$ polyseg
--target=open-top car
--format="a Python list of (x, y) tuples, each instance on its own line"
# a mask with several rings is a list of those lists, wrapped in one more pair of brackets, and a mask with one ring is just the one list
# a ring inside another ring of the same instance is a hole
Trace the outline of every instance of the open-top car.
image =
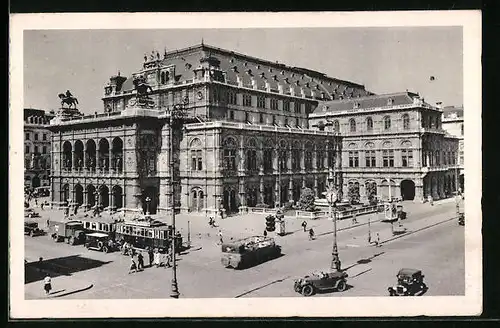
[(45, 232), (41, 229), (39, 227), (38, 223), (34, 221), (25, 221), (24, 226), (24, 231), (25, 235), (28, 235), (32, 237), (39, 235), (43, 235), (44, 233)]
[(33, 218), (40, 217), (39, 213), (37, 212), (32, 208), (25, 208), (24, 212), (24, 216), (28, 218)]
[(85, 237), (86, 238), (85, 245), (86, 248), (89, 249), (100, 251), (107, 253), (119, 250), (119, 244), (113, 241), (108, 234), (99, 232), (92, 233), (87, 233)]
[(330, 290), (336, 290), (341, 292), (346, 290), (347, 286), (346, 279), (348, 276), (347, 272), (341, 271), (326, 272), (324, 271), (316, 271), (309, 275), (307, 275), (302, 278), (295, 280), (294, 285), (294, 290), (304, 296), (310, 296), (319, 291)]
[(428, 288), (423, 280), (424, 276), (421, 270), (415, 269), (403, 268), (398, 272), (397, 277), (397, 285), (388, 288), (390, 296), (414, 296), (418, 294), (420, 295), (424, 293)]

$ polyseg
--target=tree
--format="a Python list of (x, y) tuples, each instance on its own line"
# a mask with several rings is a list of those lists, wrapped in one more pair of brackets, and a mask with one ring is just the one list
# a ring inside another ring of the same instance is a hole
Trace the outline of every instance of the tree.
[(349, 201), (351, 204), (358, 203), (360, 198), (359, 189), (359, 185), (357, 184), (349, 184), (348, 193), (347, 198), (348, 196)]
[(372, 204), (376, 202), (377, 188), (377, 187), (375, 182), (368, 182), (366, 185), (366, 192), (367, 198), (370, 204)]
[(314, 211), (315, 209), (314, 200), (315, 202), (315, 195), (313, 191), (309, 188), (304, 188), (300, 196), (299, 203), (299, 207), (301, 210), (310, 211)]

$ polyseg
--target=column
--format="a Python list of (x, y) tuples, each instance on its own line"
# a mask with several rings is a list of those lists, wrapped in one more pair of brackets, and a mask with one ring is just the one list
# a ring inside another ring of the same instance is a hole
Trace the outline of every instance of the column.
[(113, 192), (112, 190), (114, 189), (110, 188), (109, 191), (109, 212), (112, 212), (114, 208), (113, 196)]
[(287, 153), (286, 151), (287, 157), (286, 156), (287, 160), (287, 171), (289, 171), (289, 173), (292, 169), (291, 159), (292, 155), (292, 147), (290, 144), (287, 150), (286, 149)]
[(264, 203), (264, 181), (262, 175), (259, 180), (259, 203), (262, 204)]
[(317, 171), (317, 149), (316, 145), (313, 146), (312, 159), (312, 169), (313, 171)]
[(83, 161), (83, 171), (86, 172), (87, 168), (87, 162), (88, 158), (86, 157), (88, 157), (87, 152), (87, 143), (85, 142), (83, 146), (83, 155), (82, 153), (83, 157), (82, 159)]
[(109, 143), (109, 151), (108, 168), (109, 172), (114, 172), (114, 170), (112, 168), (113, 164), (112, 159), (112, 143)]
[(323, 168), (327, 168), (329, 167), (328, 165), (329, 151), (330, 147), (329, 146), (329, 142), (327, 142), (325, 148), (325, 155), (323, 159)]
[(288, 197), (289, 203), (292, 203), (293, 201), (293, 179), (291, 176), (289, 180)]
[(301, 172), (304, 173), (305, 173), (305, 144), (303, 144), (300, 153), (301, 154), (300, 163)]
[(280, 194), (281, 190), (280, 182), (278, 178), (279, 177), (276, 177), (275, 182), (275, 207), (279, 207), (279, 206), (281, 202)]
[(316, 199), (318, 196), (318, 179), (316, 175), (314, 177), (314, 192)]
[(243, 147), (243, 139), (242, 137), (241, 144), (239, 150), (239, 165), (238, 170), (241, 176), (242, 175), (243, 175), (245, 171), (246, 167), (245, 168), (246, 162), (246, 160), (245, 151)]
[(273, 152), (273, 172), (278, 172), (279, 168), (278, 158), (279, 154), (279, 151), (277, 147)]
[(99, 170), (100, 162), (100, 158), (99, 145), (97, 142), (96, 147), (96, 152), (95, 156), (96, 155), (95, 162), (96, 166), (95, 164), (95, 172), (98, 172)]
[(74, 149), (72, 149), (72, 170), (75, 171), (76, 165), (77, 164), (76, 161), (76, 154)]
[(88, 191), (85, 189), (84, 188), (83, 195), (83, 204), (82, 204), (85, 211), (88, 209)]

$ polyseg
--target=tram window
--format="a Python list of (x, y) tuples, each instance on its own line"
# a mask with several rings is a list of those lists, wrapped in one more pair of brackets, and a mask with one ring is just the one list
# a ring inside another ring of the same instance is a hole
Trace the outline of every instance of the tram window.
[(148, 235), (150, 238), (154, 238), (154, 231), (150, 229), (148, 229)]
[(105, 224), (103, 226), (103, 230), (107, 232), (109, 231), (108, 226), (109, 225)]
[(146, 230), (145, 229), (141, 229), (141, 236), (146, 236)]

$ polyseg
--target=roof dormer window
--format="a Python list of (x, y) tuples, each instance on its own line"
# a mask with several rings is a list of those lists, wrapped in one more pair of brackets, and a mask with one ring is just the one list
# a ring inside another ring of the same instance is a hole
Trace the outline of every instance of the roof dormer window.
[(261, 68), (260, 64), (259, 66), (258, 64), (256, 67), (257, 70), (260, 70)]
[(285, 71), (283, 69), (280, 73), (282, 74), (280, 75), (284, 75), (285, 73)]
[(278, 79), (277, 75), (273, 75), (273, 79), (276, 81), (278, 81)]
[(247, 62), (244, 62), (244, 63), (245, 68), (248, 64)]
[(273, 69), (271, 68), (269, 68), (269, 72), (273, 72)]
[(391, 98), (389, 98), (387, 102), (387, 105), (391, 106), (392, 104), (393, 106), (394, 100)]
[(294, 83), (298, 86), (300, 85), (300, 84), (299, 80), (298, 80)]
[(309, 82), (306, 82), (305, 86), (307, 87), (305, 88), (310, 88), (310, 86)]
[(260, 77), (263, 78), (265, 78), (265, 74), (262, 72), (261, 74), (260, 72)]
[(252, 76), (252, 71), (253, 70), (249, 69), (245, 72), (249, 75)]
[(237, 66), (233, 66), (232, 69), (234, 72), (238, 73), (238, 67)]

